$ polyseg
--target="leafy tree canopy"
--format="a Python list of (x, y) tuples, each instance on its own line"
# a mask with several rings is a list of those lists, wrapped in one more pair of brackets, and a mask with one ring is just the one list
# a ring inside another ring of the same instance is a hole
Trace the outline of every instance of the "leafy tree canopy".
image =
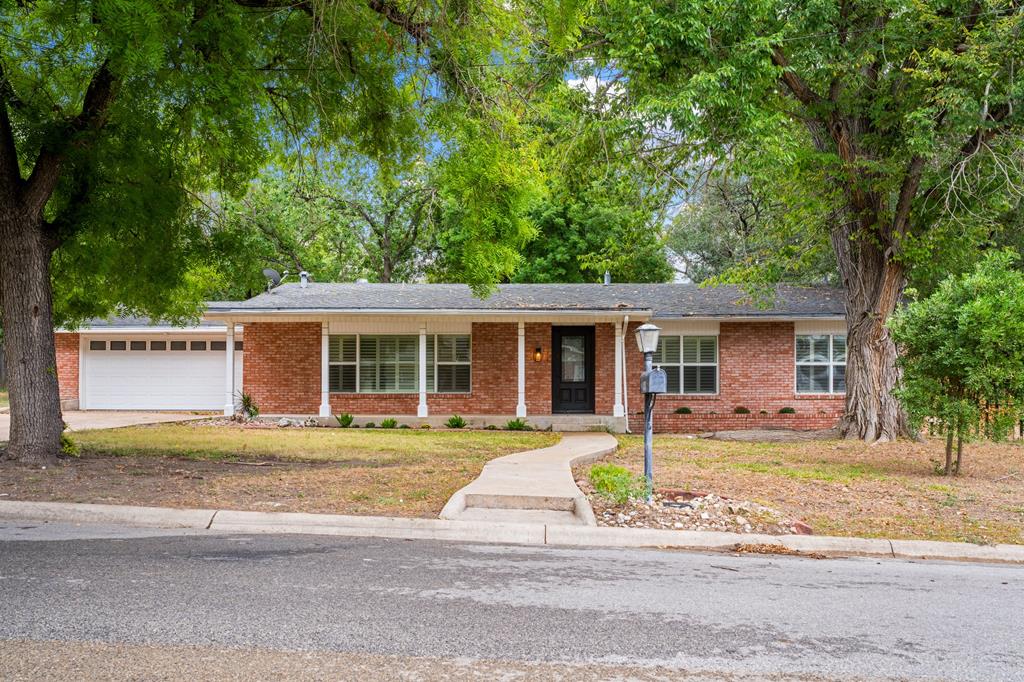
[[(1016, 0), (949, 0), (910, 4), (897, 0), (781, 0), (664, 2), (609, 0), (596, 6), (579, 40), (603, 67), (622, 73), (624, 88), (651, 129), (674, 131), (679, 136), (657, 135), (686, 150), (691, 169), (710, 160), (727, 166), (785, 205), (784, 219), (774, 224), (784, 243), (804, 229), (818, 233), (805, 243), (831, 246), (846, 295), (849, 349), (846, 413), (840, 427), (845, 434), (870, 441), (893, 439), (906, 432), (906, 420), (891, 392), (897, 382), (896, 351), (885, 327), (910, 279), (933, 280), (953, 261), (965, 265), (1006, 226), (1005, 217), (1019, 202), (1024, 181), (1024, 83), (1018, 67), (1024, 57), (1024, 14)], [(741, 281), (761, 279), (785, 269), (756, 267), (735, 277)], [(786, 260), (792, 255), (783, 249), (776, 256)]]

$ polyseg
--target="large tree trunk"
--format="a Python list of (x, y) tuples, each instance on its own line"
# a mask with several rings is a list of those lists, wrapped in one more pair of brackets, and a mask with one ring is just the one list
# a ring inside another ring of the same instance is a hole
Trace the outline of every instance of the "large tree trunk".
[[(897, 365), (897, 349), (885, 325), (900, 302), (907, 281), (902, 266), (889, 257), (889, 249), (881, 250), (873, 236), (863, 236), (865, 232), (839, 229), (833, 235), (833, 244), (844, 285), (847, 325), (846, 412), (840, 424), (840, 431), (846, 438), (861, 439), (867, 442), (888, 441), (911, 435), (904, 410), (893, 392), (901, 377)], [(854, 223), (856, 230), (864, 225)]]
[(8, 374), (7, 382), (10, 395), (10, 437), (6, 457), (31, 465), (50, 465), (56, 463), (63, 426), (56, 369), (56, 359), (52, 317), (52, 296), (50, 276), (50, 261), (53, 250), (39, 222), (33, 220), (17, 209), (0, 209), (0, 316), (3, 326), (4, 341), (3, 348)]

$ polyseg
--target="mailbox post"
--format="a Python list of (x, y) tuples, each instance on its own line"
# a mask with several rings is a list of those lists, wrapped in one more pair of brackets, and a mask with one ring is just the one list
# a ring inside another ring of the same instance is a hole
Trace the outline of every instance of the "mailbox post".
[(644, 356), (644, 371), (641, 376), (640, 388), (644, 396), (644, 470), (646, 482), (648, 503), (652, 501), (653, 493), (653, 410), (657, 394), (667, 393), (667, 375), (662, 368), (653, 368), (653, 355), (657, 350), (660, 328), (648, 322), (636, 329), (636, 338), (639, 350)]

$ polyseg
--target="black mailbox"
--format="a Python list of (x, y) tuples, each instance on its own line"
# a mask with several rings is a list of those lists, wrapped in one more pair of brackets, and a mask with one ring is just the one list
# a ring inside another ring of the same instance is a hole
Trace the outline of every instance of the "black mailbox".
[(640, 389), (642, 394), (662, 394), (667, 392), (667, 374), (662, 368), (656, 368), (642, 373), (640, 379)]

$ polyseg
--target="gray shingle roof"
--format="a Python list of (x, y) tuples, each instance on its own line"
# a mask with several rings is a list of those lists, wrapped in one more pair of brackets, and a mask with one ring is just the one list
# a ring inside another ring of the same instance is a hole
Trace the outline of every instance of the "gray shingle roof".
[(774, 302), (767, 307), (757, 306), (738, 286), (702, 287), (691, 284), (517, 284), (499, 285), (496, 293), (485, 299), (475, 297), (468, 286), (456, 284), (411, 284), (311, 283), (304, 289), (297, 283), (283, 285), (246, 301), (210, 303), (208, 311), (212, 313), (245, 312), (332, 311), (339, 312), (463, 310), (469, 312), (495, 312), (650, 311), (655, 318), (712, 317), (825, 317), (842, 316), (844, 311), (842, 292), (836, 289), (788, 286), (777, 286)]

